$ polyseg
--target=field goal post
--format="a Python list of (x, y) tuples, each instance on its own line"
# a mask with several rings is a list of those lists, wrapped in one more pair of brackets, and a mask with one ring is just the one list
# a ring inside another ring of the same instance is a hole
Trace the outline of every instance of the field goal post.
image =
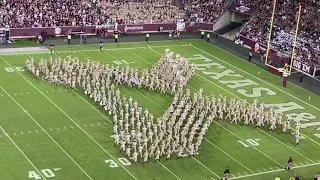
[(291, 56), (291, 58), (289, 57), (283, 52), (276, 51), (277, 53), (272, 57), (287, 58), (288, 58), (288, 63), (285, 63), (282, 67), (276, 66), (271, 63), (270, 63), (273, 59), (269, 57), (270, 53), (270, 46), (272, 34), (273, 25), (275, 12), (276, 10), (276, 0), (272, 0), (273, 6), (272, 15), (270, 21), (270, 27), (268, 37), (267, 47), (266, 51), (265, 60), (265, 65), (271, 68), (275, 69), (279, 72), (285, 72), (289, 74), (287, 75), (291, 75), (292, 71), (292, 64), (294, 59), (295, 51), (296, 44), (297, 40), (298, 33), (300, 20), (301, 16), (301, 5), (299, 5), (296, 28), (294, 38), (293, 46)]

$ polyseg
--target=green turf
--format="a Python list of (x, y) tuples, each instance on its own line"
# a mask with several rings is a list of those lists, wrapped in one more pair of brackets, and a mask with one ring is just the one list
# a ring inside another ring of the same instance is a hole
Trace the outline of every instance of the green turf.
[[(41, 179), (78, 180), (86, 179), (103, 180), (107, 179), (118, 180), (130, 179), (149, 180), (153, 178), (171, 180), (181, 179), (194, 180), (205, 180), (219, 179), (227, 165), (231, 168), (231, 179), (268, 180), (280, 175), (284, 179), (289, 179), (295, 172), (305, 179), (310, 179), (320, 172), (320, 139), (314, 136), (317, 126), (301, 129), (306, 138), (302, 140), (300, 146), (294, 146), (295, 138), (291, 135), (280, 134), (280, 130), (271, 133), (265, 128), (261, 130), (250, 126), (235, 125), (222, 121), (217, 121), (212, 124), (198, 155), (194, 158), (185, 157), (181, 160), (173, 159), (167, 162), (163, 159), (158, 163), (131, 165), (126, 164), (124, 157), (117, 148), (113, 147), (113, 141), (110, 137), (112, 130), (111, 117), (80, 90), (74, 91), (40, 81), (25, 71), (17, 71), (17, 67), (23, 67), (26, 59), (32, 56), (38, 61), (42, 58), (74, 56), (86, 61), (87, 56), (94, 60), (111, 64), (119, 60), (123, 65), (127, 61), (132, 67), (149, 68), (158, 61), (165, 49), (169, 48), (185, 57), (189, 58), (201, 55), (213, 61), (207, 62), (199, 59), (189, 60), (205, 70), (198, 69), (188, 86), (194, 92), (203, 86), (205, 94), (225, 95), (230, 98), (246, 99), (250, 103), (254, 100), (239, 93), (245, 90), (250, 94), (253, 87), (267, 88), (277, 94), (269, 96), (264, 92), (258, 99), (268, 104), (292, 102), (302, 106), (293, 110), (287, 109), (286, 114), (299, 113), (310, 113), (320, 118), (320, 97), (291, 83), (285, 89), (281, 87), (280, 78), (208, 43), (197, 40), (188, 41), (165, 41), (145, 43), (132, 43), (104, 44), (104, 51), (98, 51), (98, 45), (56, 47), (55, 54), (46, 53), (25, 55), (21, 54), (0, 56), (0, 108), (1, 118), (0, 125), (8, 136), (1, 130), (0, 169), (0, 178), (8, 180), (36, 179), (28, 177), (29, 172), (39, 174)], [(172, 100), (171, 95), (124, 87), (120, 87), (121, 93), (131, 96), (157, 116), (161, 116)], [(234, 88), (228, 87), (229, 80), (246, 79), (254, 81), (257, 85)], [(222, 72), (227, 69), (243, 76), (215, 78), (218, 72)], [(288, 172), (283, 170), (289, 155), (293, 156), (295, 168)], [(257, 146), (244, 147), (239, 141), (245, 142), (253, 140), (258, 141)], [(320, 123), (317, 118), (304, 123)], [(219, 63), (209, 67), (207, 63)]]

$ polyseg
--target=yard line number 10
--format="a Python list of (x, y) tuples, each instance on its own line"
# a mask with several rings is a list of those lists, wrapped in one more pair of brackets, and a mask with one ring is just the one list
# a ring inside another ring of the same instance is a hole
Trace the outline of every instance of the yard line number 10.
[(247, 139), (244, 141), (240, 140), (236, 142), (238, 142), (243, 145), (243, 146), (247, 148), (250, 147), (255, 146), (259, 146), (260, 145), (257, 141), (261, 140), (259, 139)]

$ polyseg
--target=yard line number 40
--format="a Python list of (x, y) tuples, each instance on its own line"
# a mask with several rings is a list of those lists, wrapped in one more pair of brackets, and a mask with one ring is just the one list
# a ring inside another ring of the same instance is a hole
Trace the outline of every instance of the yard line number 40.
[[(49, 178), (55, 177), (55, 175), (53, 171), (57, 171), (62, 169), (60, 168), (54, 168), (53, 170), (49, 169), (44, 169), (40, 170), (40, 173), (42, 173), (44, 177)], [(35, 171), (29, 171), (28, 177), (31, 179), (42, 179), (40, 174), (39, 174)]]
[(257, 141), (261, 140), (259, 139), (247, 139), (244, 141), (240, 140), (236, 142), (238, 142), (243, 145), (243, 146), (247, 148), (250, 147), (255, 146), (259, 146), (260, 145)]

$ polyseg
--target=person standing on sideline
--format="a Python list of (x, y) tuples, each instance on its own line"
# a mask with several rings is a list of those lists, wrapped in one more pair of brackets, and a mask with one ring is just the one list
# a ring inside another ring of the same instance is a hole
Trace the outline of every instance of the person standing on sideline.
[(148, 32), (146, 35), (146, 42), (148, 42), (149, 38), (149, 37), (150, 36)]
[(252, 56), (253, 54), (251, 50), (249, 53), (249, 57), (248, 61), (251, 62)]
[(67, 38), (68, 40), (68, 45), (72, 44), (71, 43), (71, 34), (68, 34)]
[(283, 87), (286, 87), (287, 83), (287, 81), (289, 73), (288, 74), (287, 70), (284, 70), (283, 75), (282, 73), (283, 78), (282, 79), (282, 83)]
[(204, 39), (205, 32), (203, 31), (201, 31), (201, 39)]
[(114, 35), (115, 41), (116, 44), (118, 41), (118, 39), (119, 35), (117, 34)]
[(207, 42), (211, 41), (210, 40), (210, 34), (208, 32), (207, 37)]

